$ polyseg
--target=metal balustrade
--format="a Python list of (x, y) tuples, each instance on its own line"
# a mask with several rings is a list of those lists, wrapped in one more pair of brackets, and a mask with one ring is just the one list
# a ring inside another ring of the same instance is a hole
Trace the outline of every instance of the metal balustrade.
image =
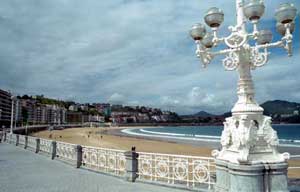
[(48, 154), (51, 154), (52, 150), (52, 140), (49, 140), (40, 138), (40, 148), (39, 148), (41, 152)]
[(23, 146), (25, 145), (25, 137), (27, 136), (23, 135), (19, 135), (19, 141), (18, 145)]
[(102, 148), (98, 148), (86, 146), (83, 146), (82, 151), (82, 166), (89, 169), (96, 170), (96, 171), (108, 173), (120, 176), (124, 175), (126, 172), (125, 165), (126, 167), (126, 161), (124, 153), (126, 151), (110, 149)]
[(146, 180), (154, 182), (160, 182), (172, 185), (176, 184), (180, 185), (184, 185), (188, 188), (206, 188), (211, 189), (215, 182), (215, 162), (213, 158), (192, 156), (176, 155), (152, 153), (139, 152), (138, 163), (139, 168), (138, 171), (139, 179)]
[[(291, 178), (298, 177), (298, 174), (296, 174), (300, 172), (300, 165), (298, 164), (297, 166), (297, 164), (292, 166), (290, 165), (288, 168), (288, 169), (289, 176), (293, 177)], [(291, 155), (290, 158), (291, 161), (296, 160), (300, 160), (300, 155)]]
[(11, 134), (10, 137), (10, 143), (16, 143), (17, 139), (17, 134)]
[[(77, 168), (81, 167), (95, 171), (122, 177), (132, 177), (132, 173), (137, 174), (133, 177), (133, 181), (137, 179), (143, 181), (149, 181), (155, 183), (180, 186), (185, 188), (206, 189), (212, 189), (215, 183), (215, 161), (213, 158), (205, 157), (164, 154), (156, 153), (151, 153), (119, 150), (76, 145), (59, 141), (55, 141), (29, 136), (27, 136), (27, 149), (40, 153), (50, 155), (53, 160), (55, 158), (64, 162), (75, 165)], [(25, 135), (19, 135), (19, 143), (25, 145)], [(10, 143), (15, 143), (17, 140), (17, 134), (12, 134)]]
[[(52, 155), (52, 159), (56, 158), (70, 164), (74, 164), (79, 167), (126, 178), (128, 174), (125, 174), (136, 172), (138, 178), (134, 178), (143, 181), (169, 185), (172, 186), (180, 186), (186, 188), (209, 190), (214, 188), (216, 180), (216, 175), (215, 171), (216, 167), (214, 158), (207, 157), (191, 156), (142, 152), (129, 151), (129, 153), (123, 150), (119, 150), (86, 146), (81, 146), (74, 144), (67, 143), (59, 141), (54, 141), (36, 137), (13, 134), (8, 136), (6, 141), (13, 144), (17, 143), (17, 137), (19, 137), (18, 145), (25, 145), (27, 136), (27, 149), (43, 154)], [(297, 163), (288, 168), (291, 178), (296, 178), (300, 169)], [(290, 155), (291, 161), (300, 159), (300, 155)], [(131, 153), (138, 154), (138, 157), (130, 156)], [(134, 158), (137, 164), (135, 165)], [(132, 167), (137, 166), (137, 169)]]
[(33, 151), (36, 150), (36, 137), (28, 136), (27, 135), (28, 139), (27, 148)]
[(76, 153), (75, 149), (77, 145), (63, 142), (59, 141), (57, 141), (56, 144), (56, 157), (59, 159), (63, 160), (67, 162), (72, 163), (75, 161), (76, 161)]

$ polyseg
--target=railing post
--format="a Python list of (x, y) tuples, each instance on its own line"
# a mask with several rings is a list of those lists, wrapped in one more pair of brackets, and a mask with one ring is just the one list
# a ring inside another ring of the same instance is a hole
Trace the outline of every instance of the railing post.
[(5, 142), (6, 140), (6, 131), (1, 132), (3, 133), (2, 142)]
[(24, 149), (26, 149), (28, 145), (28, 136), (26, 134), (25, 138)]
[(40, 149), (40, 139), (38, 138), (36, 138), (36, 148), (35, 153), (38, 153)]
[(76, 145), (75, 148), (75, 158), (76, 158), (75, 162), (75, 166), (76, 168), (80, 168), (80, 167), (82, 163), (82, 146), (80, 145)]
[(10, 132), (9, 137), (9, 144), (13, 143), (12, 142), (13, 133), (12, 135)]
[(17, 147), (19, 144), (19, 135), (17, 133), (16, 138), (16, 143), (15, 143)]
[(7, 140), (7, 134), (5, 130), (4, 132), (4, 136), (3, 141), (6, 142)]
[(126, 160), (126, 167), (125, 180), (131, 182), (135, 182), (136, 178), (138, 177), (137, 172), (138, 174), (138, 154), (135, 150), (135, 146), (134, 148), (133, 146), (131, 151), (127, 151), (124, 153)]
[(51, 158), (52, 160), (55, 159), (56, 155), (56, 145), (57, 147), (56, 141), (52, 141), (51, 146), (52, 144), (51, 151), (52, 149), (51, 154)]

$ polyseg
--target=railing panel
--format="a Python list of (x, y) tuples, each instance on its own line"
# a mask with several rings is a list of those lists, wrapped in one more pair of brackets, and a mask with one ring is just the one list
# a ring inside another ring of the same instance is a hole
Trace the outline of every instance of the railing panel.
[[(200, 189), (211, 189), (215, 183), (215, 159), (207, 157), (191, 156), (177, 155), (153, 153), (138, 152), (138, 179), (158, 183), (164, 183), (172, 186), (179, 185), (187, 188)], [(82, 167), (96, 171), (110, 174), (118, 176), (124, 176), (126, 172), (126, 164), (125, 151), (112, 149), (91, 147), (87, 146), (77, 147), (77, 145), (58, 141), (56, 143), (56, 158), (64, 161), (68, 163), (79, 163), (80, 157), (82, 157), (81, 164)], [(50, 154), (52, 153), (52, 141), (50, 140), (39, 138), (39, 149), (37, 149), (37, 138), (29, 136), (28, 135), (27, 148), (34, 151), (34, 150)], [(19, 145), (25, 145), (25, 135), (19, 135)], [(17, 135), (13, 134), (11, 137), (12, 143), (16, 142)], [(298, 169), (298, 167), (290, 167), (290, 169)]]
[(51, 152), (52, 148), (52, 140), (49, 140), (40, 138), (40, 151), (46, 153), (46, 154), (50, 154), (52, 151)]
[(57, 140), (56, 145), (56, 157), (59, 159), (67, 161), (69, 163), (71, 163), (77, 160), (75, 159), (77, 158), (75, 149), (76, 145), (74, 144), (67, 143), (63, 142), (58, 142)]
[(17, 134), (12, 134), (10, 137), (11, 141), (10, 142), (14, 144), (15, 144), (17, 139), (15, 138), (17, 138)]
[(300, 177), (299, 178), (300, 168), (300, 155), (291, 155), (290, 157), (288, 170), (288, 174), (289, 178), (299, 179)]
[(36, 148), (36, 137), (28, 136), (28, 139), (27, 148), (31, 150), (35, 150)]
[(25, 144), (25, 135), (19, 135), (19, 145), (24, 146)]
[(124, 153), (126, 151), (101, 148), (97, 148), (84, 146), (82, 149), (82, 166), (89, 169), (101, 172), (109, 173), (111, 174), (120, 176), (125, 174), (125, 165), (126, 161)]
[(215, 183), (215, 162), (213, 158), (192, 156), (175, 155), (163, 154), (149, 153), (139, 152), (138, 163), (139, 161), (139, 167), (138, 171), (139, 179), (144, 180), (148, 180), (154, 182), (161, 182), (169, 184), (184, 185), (189, 188), (211, 188)]

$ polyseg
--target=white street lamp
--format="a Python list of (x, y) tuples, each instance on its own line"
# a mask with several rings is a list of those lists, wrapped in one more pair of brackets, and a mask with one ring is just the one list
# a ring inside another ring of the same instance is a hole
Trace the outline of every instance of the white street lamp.
[[(271, 187), (275, 187), (277, 191), (287, 191), (287, 180), (286, 176), (287, 168), (288, 153), (278, 153), (278, 140), (277, 133), (272, 127), (271, 122), (271, 118), (263, 115), (263, 108), (258, 105), (254, 98), (255, 93), (251, 73), (251, 71), (266, 64), (268, 60), (269, 56), (268, 48), (278, 47), (286, 50), (290, 57), (292, 54), (292, 42), (293, 38), (292, 34), (295, 28), (294, 22), (297, 12), (293, 4), (286, 3), (281, 5), (275, 12), (275, 17), (277, 21), (277, 31), (283, 36), (282, 39), (276, 42), (272, 42), (273, 35), (271, 31), (267, 30), (258, 30), (258, 24), (265, 11), (265, 6), (263, 0), (236, 0), (237, 25), (228, 27), (232, 34), (226, 37), (218, 37), (217, 32), (224, 19), (224, 15), (223, 11), (215, 7), (208, 10), (204, 18), (205, 22), (212, 30), (212, 34), (208, 32), (202, 24), (195, 24), (190, 31), (190, 35), (194, 39), (197, 46), (196, 50), (196, 54), (200, 59), (205, 67), (217, 56), (224, 55), (223, 64), (224, 68), (230, 71), (235, 70), (239, 73), (238, 87), (237, 91), (238, 99), (232, 110), (232, 117), (226, 118), (221, 138), (222, 149), (220, 151), (214, 150), (212, 154), (216, 157), (217, 163), (217, 178), (216, 191), (262, 191)], [(253, 32), (248, 32), (246, 28), (246, 23), (248, 19), (253, 25)], [(220, 44), (225, 44), (228, 48), (221, 50), (212, 50)], [(255, 40), (256, 44), (252, 46), (249, 42)], [(279, 183), (283, 183), (281, 186), (274, 184), (275, 180)], [(267, 170), (270, 177), (265, 179)], [(262, 181), (268, 179), (267, 183)], [(253, 185), (246, 184), (247, 182)]]
[(10, 134), (13, 134), (13, 130), (14, 120), (14, 103), (15, 97), (13, 96), (11, 96), (11, 102), (12, 100), (11, 107), (11, 121), (10, 130)]

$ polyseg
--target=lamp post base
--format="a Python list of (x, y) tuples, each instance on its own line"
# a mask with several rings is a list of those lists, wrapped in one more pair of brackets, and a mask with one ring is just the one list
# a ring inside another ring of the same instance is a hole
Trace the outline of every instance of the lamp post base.
[(215, 192), (272, 192), (288, 192), (288, 186), (287, 182), (288, 180), (287, 175), (287, 171), (288, 165), (286, 162), (276, 163), (264, 163), (251, 165), (243, 164), (237, 164), (221, 160), (216, 160), (216, 172), (217, 180), (215, 188)]

